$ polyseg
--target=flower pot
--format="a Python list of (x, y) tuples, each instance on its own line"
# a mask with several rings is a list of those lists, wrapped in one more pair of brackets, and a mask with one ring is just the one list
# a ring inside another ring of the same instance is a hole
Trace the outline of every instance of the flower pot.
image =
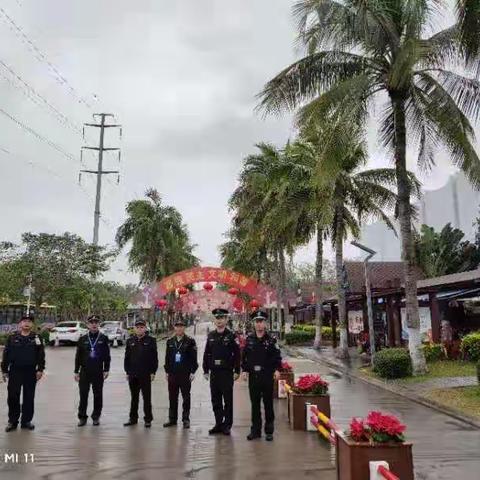
[(306, 425), (306, 419), (305, 404), (309, 403), (317, 406), (318, 410), (330, 418), (330, 395), (319, 395), (299, 394), (291, 392), (288, 397), (289, 406), (289, 420), (291, 429), (296, 430), (307, 430)]
[[(286, 382), (289, 386), (293, 386), (294, 380), (294, 373), (292, 372), (281, 372), (280, 375), (280, 380), (285, 380)], [(274, 381), (274, 398), (278, 399), (279, 398), (278, 393), (278, 381)]]
[(371, 444), (368, 442), (356, 442), (345, 435), (338, 433), (336, 437), (336, 448), (337, 478), (340, 480), (369, 480), (370, 476), (369, 467), (369, 461), (386, 461), (389, 465), (390, 470), (402, 480), (414, 480), (412, 450), (412, 443), (395, 443), (397, 442)]

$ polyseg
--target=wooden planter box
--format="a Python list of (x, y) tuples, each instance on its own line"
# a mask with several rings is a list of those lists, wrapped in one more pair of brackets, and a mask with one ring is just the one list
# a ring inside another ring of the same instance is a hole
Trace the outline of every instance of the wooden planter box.
[[(280, 380), (284, 380), (286, 381), (288, 385), (293, 386), (294, 382), (294, 373), (292, 372), (281, 372), (280, 375)], [(273, 398), (278, 399), (278, 381), (274, 381), (274, 393)]]
[(293, 393), (288, 394), (288, 410), (290, 427), (294, 430), (307, 430), (306, 425), (305, 403), (309, 403), (317, 406), (319, 411), (323, 413), (330, 418), (331, 411), (330, 408), (330, 395), (304, 395)]
[(369, 467), (369, 461), (386, 461), (389, 465), (390, 470), (402, 480), (414, 480), (414, 476), (412, 452), (412, 443), (407, 443), (371, 444), (367, 442), (355, 442), (343, 434), (337, 434), (336, 452), (337, 472), (337, 480), (369, 480), (370, 476)]

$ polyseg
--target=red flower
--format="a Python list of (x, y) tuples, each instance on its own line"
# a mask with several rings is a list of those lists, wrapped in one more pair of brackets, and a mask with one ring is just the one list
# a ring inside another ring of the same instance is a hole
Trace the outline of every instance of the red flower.
[(324, 381), (319, 375), (302, 375), (299, 379), (294, 385), (293, 390), (295, 393), (308, 394), (312, 394), (325, 395), (328, 390), (328, 382)]
[(352, 418), (350, 425), (350, 435), (352, 439), (358, 442), (360, 442), (366, 440), (366, 436), (365, 427), (362, 419)]
[(292, 366), (287, 362), (286, 361), (282, 361), (281, 366), (281, 371), (284, 372), (292, 372), (293, 370)]

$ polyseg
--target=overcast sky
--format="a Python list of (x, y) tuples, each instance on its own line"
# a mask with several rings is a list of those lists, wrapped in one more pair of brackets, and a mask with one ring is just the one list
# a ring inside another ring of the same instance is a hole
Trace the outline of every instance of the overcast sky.
[[(294, 48), (295, 31), (291, 16), (292, 0), (81, 0), (0, 0), (0, 61), (13, 70), (13, 74), (0, 64), (0, 108), (42, 136), (41, 142), (0, 112), (0, 188), (1, 240), (17, 241), (23, 231), (62, 233), (70, 230), (91, 241), (93, 221), (94, 176), (84, 175), (78, 186), (79, 168), (96, 168), (96, 160), (91, 154), (84, 157), (84, 165), (80, 167), (79, 152), (83, 142), (75, 127), (90, 119), (93, 112), (104, 111), (114, 113), (124, 129), (120, 167), (112, 155), (107, 156), (104, 168), (121, 170), (120, 186), (113, 175), (104, 185), (100, 242), (112, 244), (116, 227), (123, 221), (126, 201), (141, 197), (148, 186), (158, 188), (166, 202), (178, 208), (182, 214), (204, 265), (218, 265), (218, 246), (230, 223), (226, 202), (235, 185), (243, 157), (252, 152), (254, 143), (266, 141), (282, 145), (293, 134), (290, 118), (263, 120), (254, 114), (255, 97), (265, 82), (297, 57)], [(440, 166), (424, 180), (426, 188), (436, 188), (444, 184), (452, 169), (440, 160)], [(124, 281), (137, 278), (126, 272), (126, 263), (121, 258), (115, 265), (111, 277)], [(383, 164), (384, 155), (372, 148), (372, 165)], [(33, 95), (16, 75), (43, 97), (32, 102)], [(313, 259), (312, 251), (303, 249), (300, 260)], [(58, 154), (46, 141), (59, 146), (67, 155)], [(118, 139), (112, 135), (108, 138), (109, 146), (118, 146)], [(92, 130), (88, 139), (95, 145), (97, 132)], [(58, 111), (65, 116), (67, 120), (58, 121)]]

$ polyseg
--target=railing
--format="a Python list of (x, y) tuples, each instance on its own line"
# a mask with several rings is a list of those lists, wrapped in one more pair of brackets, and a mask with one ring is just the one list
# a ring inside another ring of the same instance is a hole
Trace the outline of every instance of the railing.
[(397, 476), (389, 470), (389, 466), (387, 462), (381, 461), (373, 461), (369, 463), (370, 467), (370, 480), (400, 480), (398, 476)]
[(310, 414), (311, 412), (310, 421), (311, 423), (323, 437), (333, 445), (337, 444), (336, 443), (336, 431), (339, 430), (335, 423), (329, 418), (324, 414), (318, 410), (316, 406), (312, 405), (310, 408)]

